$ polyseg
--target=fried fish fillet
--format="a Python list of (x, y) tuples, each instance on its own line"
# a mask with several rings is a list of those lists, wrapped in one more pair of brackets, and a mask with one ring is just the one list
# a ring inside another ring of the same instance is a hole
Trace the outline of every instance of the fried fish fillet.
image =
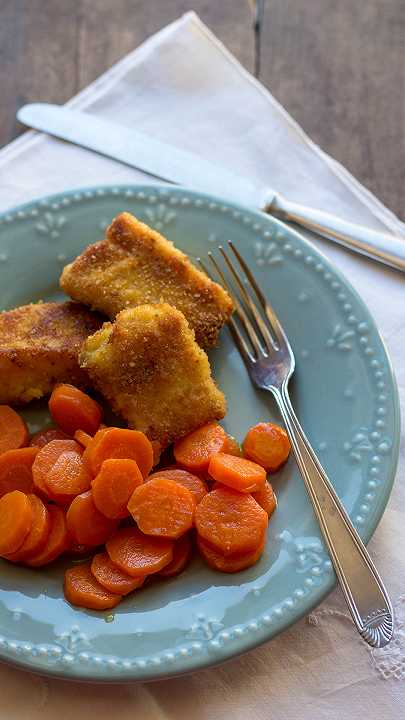
[(101, 329), (85, 341), (79, 357), (80, 366), (88, 372), (94, 386), (108, 399), (114, 410), (124, 418), (131, 427), (143, 431), (150, 439), (159, 441), (162, 447), (209, 421), (222, 418), (226, 411), (225, 398), (212, 379), (207, 355), (194, 340), (194, 334), (182, 313), (167, 303), (141, 306), (119, 312), (114, 323), (105, 323)]
[(88, 378), (78, 363), (78, 352), (84, 340), (102, 325), (101, 317), (91, 312), (87, 308), (72, 302), (63, 303), (40, 303), (23, 306), (0, 313), (0, 403), (20, 405), (48, 394), (57, 382), (69, 382), (76, 385), (88, 386)]
[(106, 239), (89, 246), (74, 262), (64, 268), (60, 283), (64, 291), (74, 299), (104, 313), (112, 320), (121, 310), (144, 304), (166, 302), (180, 310), (184, 314), (195, 334), (196, 341), (204, 348), (216, 344), (220, 329), (229, 318), (233, 308), (232, 302), (225, 290), (193, 265), (185, 254), (174, 247), (173, 243), (125, 211), (116, 217), (108, 228)]

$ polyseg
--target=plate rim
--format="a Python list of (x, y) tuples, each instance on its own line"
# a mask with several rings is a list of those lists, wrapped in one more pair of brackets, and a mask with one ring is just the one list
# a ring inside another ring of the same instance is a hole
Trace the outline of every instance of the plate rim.
[[(261, 220), (265, 218), (294, 236), (305, 247), (319, 257), (350, 290), (373, 327), (373, 331), (380, 342), (384, 352), (392, 391), (394, 435), (391, 456), (390, 475), (384, 484), (374, 520), (369, 522), (366, 528), (357, 529), (366, 545), (378, 526), (386, 509), (396, 476), (398, 466), (401, 426), (399, 395), (395, 373), (389, 352), (375, 320), (365, 302), (341, 270), (320, 250), (298, 231), (277, 218), (262, 211), (209, 193), (200, 192), (176, 185), (137, 183), (107, 184), (73, 188), (38, 197), (0, 212), (0, 222), (12, 216), (22, 220), (27, 209), (41, 204), (56, 203), (65, 198), (81, 196), (91, 201), (93, 196), (104, 197), (96, 193), (101, 191), (106, 195), (117, 196), (124, 192), (145, 193), (155, 192), (163, 198), (169, 194), (183, 194), (195, 199), (202, 199), (218, 205), (226, 206), (242, 213), (248, 213)], [(312, 591), (311, 600), (302, 602), (299, 609), (294, 609), (293, 618), (287, 613), (280, 619), (276, 629), (267, 626), (254, 634), (248, 634), (238, 640), (238, 649), (234, 650), (228, 647), (220, 648), (221, 652), (215, 657), (197, 655), (193, 658), (176, 659), (176, 668), (168, 666), (151, 668), (151, 672), (140, 672), (134, 667), (127, 672), (120, 670), (116, 676), (112, 675), (107, 666), (101, 666), (99, 670), (94, 665), (86, 671), (82, 665), (77, 674), (74, 670), (75, 665), (56, 667), (50, 664), (46, 667), (39, 666), (35, 661), (25, 657), (21, 659), (0, 647), (0, 660), (12, 666), (35, 673), (80, 682), (108, 683), (141, 682), (179, 676), (218, 665), (231, 660), (269, 641), (288, 628), (292, 626), (319, 605), (330, 593), (337, 584), (334, 575), (330, 580)]]

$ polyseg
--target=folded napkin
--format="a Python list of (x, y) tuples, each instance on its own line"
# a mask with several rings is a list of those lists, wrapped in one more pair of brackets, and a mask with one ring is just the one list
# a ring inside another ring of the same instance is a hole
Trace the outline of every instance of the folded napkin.
[[(39, 678), (5, 666), (0, 667), (1, 711), (8, 720), (68, 718), (105, 720), (112, 712), (124, 720), (138, 716), (145, 720), (220, 719), (246, 720), (275, 717), (279, 720), (361, 718), (399, 720), (405, 709), (405, 492), (402, 481), (405, 469), (405, 451), (402, 446), (398, 478), (385, 514), (369, 546), (396, 603), (398, 624), (395, 640), (384, 650), (371, 650), (357, 638), (340, 593), (337, 589), (319, 609), (268, 644), (220, 668), (169, 681), (114, 687), (92, 687)], [(252, 78), (192, 12), (187, 14), (145, 42), (72, 100), (68, 104), (190, 150), (284, 193), (288, 198), (333, 212), (357, 223), (404, 234), (405, 226), (342, 167), (315, 145), (262, 85)], [(153, 182), (149, 176), (80, 148), (34, 132), (27, 133), (0, 151), (0, 211), (41, 195), (80, 186), (110, 183)], [(405, 328), (403, 275), (317, 238), (313, 242), (346, 274), (372, 311), (388, 346), (397, 376), (402, 403), (405, 408)]]

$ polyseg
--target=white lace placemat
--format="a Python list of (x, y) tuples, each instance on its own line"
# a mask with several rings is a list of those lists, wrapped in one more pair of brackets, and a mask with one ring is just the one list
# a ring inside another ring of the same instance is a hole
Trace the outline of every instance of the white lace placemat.
[[(89, 686), (44, 679), (4, 666), (0, 666), (0, 717), (9, 720), (66, 720), (106, 720), (114, 715), (123, 720), (139, 717), (143, 720), (226, 720), (346, 720), (399, 720), (405, 716), (405, 450), (402, 446), (397, 480), (388, 507), (369, 547), (386, 581), (396, 605), (397, 625), (394, 641), (384, 650), (369, 650), (354, 631), (340, 593), (336, 590), (320, 608), (266, 645), (219, 668), (168, 681), (122, 686)], [(264, 87), (255, 82), (192, 12), (158, 33), (70, 101), (70, 105), (138, 129), (198, 153), (254, 179), (276, 187), (292, 199), (326, 209), (358, 222), (403, 233), (405, 226), (342, 167), (316, 147)], [(85, 185), (145, 181), (144, 174), (84, 150), (30, 131), (0, 151), (0, 210), (43, 194)], [(404, 276), (325, 242), (315, 241), (325, 254), (346, 274), (370, 308), (388, 346), (396, 373), (402, 403), (405, 407), (405, 305)]]

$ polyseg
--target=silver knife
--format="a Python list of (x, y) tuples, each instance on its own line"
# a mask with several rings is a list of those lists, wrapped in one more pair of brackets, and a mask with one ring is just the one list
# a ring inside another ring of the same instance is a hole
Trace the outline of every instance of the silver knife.
[(145, 134), (99, 118), (91, 114), (66, 107), (42, 103), (36, 103), (22, 106), (17, 114), (18, 120), (25, 125), (79, 145), (138, 169), (155, 177), (169, 182), (230, 199), (249, 206), (257, 207), (285, 221), (290, 221), (344, 246), (399, 270), (405, 271), (405, 237), (381, 232), (350, 223), (328, 213), (292, 202), (269, 188), (258, 187), (249, 180), (211, 163), (199, 156), (157, 140)]

